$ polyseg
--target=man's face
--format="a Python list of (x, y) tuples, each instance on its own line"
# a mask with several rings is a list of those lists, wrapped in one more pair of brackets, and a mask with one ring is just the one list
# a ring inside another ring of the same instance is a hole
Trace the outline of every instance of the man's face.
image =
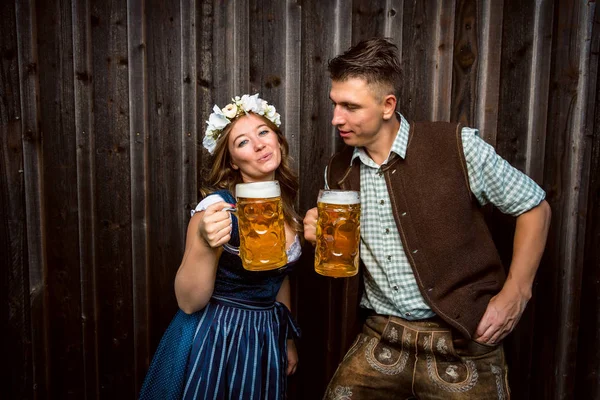
[(359, 147), (368, 147), (375, 142), (383, 123), (384, 103), (379, 97), (373, 86), (368, 84), (363, 78), (350, 78), (344, 81), (332, 81), (332, 87), (330, 93), (330, 98), (334, 106), (332, 124), (337, 127), (341, 137), (347, 145)]

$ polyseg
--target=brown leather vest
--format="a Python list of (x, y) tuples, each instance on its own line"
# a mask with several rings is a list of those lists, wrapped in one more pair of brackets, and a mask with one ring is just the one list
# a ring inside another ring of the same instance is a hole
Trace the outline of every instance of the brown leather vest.
[[(470, 190), (461, 136), (461, 126), (454, 123), (438, 122), (412, 123), (405, 159), (394, 154), (382, 169), (386, 181), (395, 220), (404, 248), (422, 295), (435, 313), (470, 339), (473, 335), (491, 297), (499, 292), (505, 280), (505, 271), (487, 226), (480, 206)], [(354, 147), (347, 147), (331, 158), (328, 169), (328, 183), (331, 188), (360, 190), (360, 162), (358, 158), (349, 166)]]

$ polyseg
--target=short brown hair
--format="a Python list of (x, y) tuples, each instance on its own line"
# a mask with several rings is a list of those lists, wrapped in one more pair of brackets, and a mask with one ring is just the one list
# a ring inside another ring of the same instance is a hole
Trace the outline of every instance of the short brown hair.
[(350, 78), (362, 78), (369, 84), (377, 84), (387, 87), (388, 94), (395, 94), (397, 97), (402, 73), (398, 50), (397, 46), (388, 39), (380, 37), (375, 37), (360, 42), (350, 48), (342, 54), (337, 56), (329, 61), (328, 66), (328, 70), (330, 74), (330, 78), (335, 81), (344, 81)]

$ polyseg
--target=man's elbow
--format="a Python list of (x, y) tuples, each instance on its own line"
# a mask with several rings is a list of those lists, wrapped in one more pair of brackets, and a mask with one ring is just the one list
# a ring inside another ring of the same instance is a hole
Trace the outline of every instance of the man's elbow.
[(551, 219), (551, 215), (552, 213), (551, 208), (549, 204), (546, 200), (543, 200), (538, 206), (538, 207), (543, 215), (543, 217), (545, 221), (546, 226), (549, 226)]

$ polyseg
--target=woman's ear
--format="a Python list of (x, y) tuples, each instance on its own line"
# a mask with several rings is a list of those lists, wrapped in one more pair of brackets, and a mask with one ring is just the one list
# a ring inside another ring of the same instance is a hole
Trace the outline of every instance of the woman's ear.
[(240, 168), (235, 164), (232, 162), (230, 162), (230, 165), (232, 169), (237, 170)]

